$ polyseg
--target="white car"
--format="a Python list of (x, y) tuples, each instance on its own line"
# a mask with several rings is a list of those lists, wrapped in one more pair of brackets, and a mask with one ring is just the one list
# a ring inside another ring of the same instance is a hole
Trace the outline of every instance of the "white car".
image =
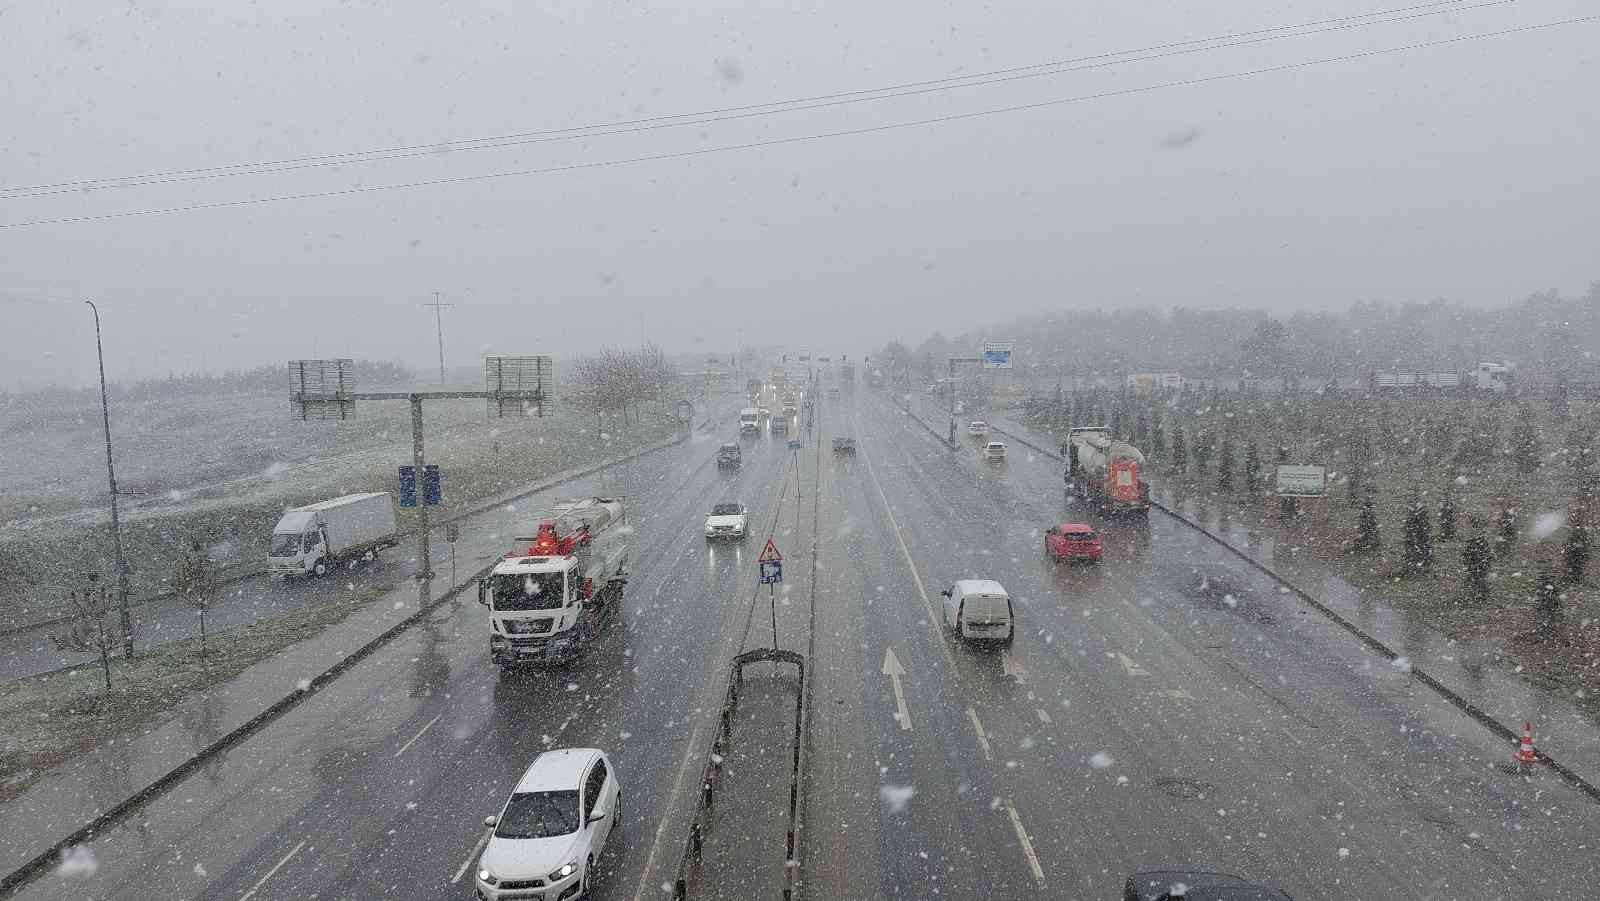
[(599, 749), (561, 749), (541, 753), (523, 775), (499, 815), (485, 818), (485, 825), (494, 829), (480, 858), (476, 884), (478, 898), (487, 901), (536, 898), (567, 901), (588, 895), (594, 863), (620, 819), (621, 790), (609, 758)]
[(704, 533), (707, 539), (743, 539), (747, 536), (748, 514), (746, 508), (738, 503), (726, 502), (716, 504), (705, 520)]
[(986, 422), (979, 420), (970, 421), (967, 431), (970, 436), (986, 436), (989, 431), (989, 427)]
[(956, 580), (942, 592), (944, 625), (960, 637), (972, 641), (987, 641), (1009, 646), (1014, 638), (1014, 610), (1007, 591), (998, 581), (982, 579)]
[(992, 462), (1002, 462), (1006, 459), (1007, 447), (1005, 443), (997, 441), (991, 441), (985, 444), (983, 451), (983, 455), (986, 460)]

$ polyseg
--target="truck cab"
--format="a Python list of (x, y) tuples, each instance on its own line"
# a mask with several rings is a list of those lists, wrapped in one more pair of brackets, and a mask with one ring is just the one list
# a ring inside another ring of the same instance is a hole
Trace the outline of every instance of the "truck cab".
[(309, 511), (292, 511), (285, 514), (274, 529), (268, 553), (268, 568), (271, 575), (324, 575), (327, 570), (326, 536), (315, 514)]
[(741, 433), (754, 433), (760, 431), (761, 412), (759, 408), (752, 407), (741, 409), (739, 416), (739, 429)]
[(496, 664), (505, 664), (563, 657), (578, 652), (578, 625), (585, 615), (586, 585), (576, 575), (577, 563), (574, 557), (531, 556), (501, 562), (479, 586), (479, 599), (489, 610), (491, 617), (491, 656)]
[(623, 515), (622, 500), (617, 498), (592, 498), (558, 504), (555, 516), (540, 521), (536, 536), (516, 539), (526, 550), (509, 553), (478, 583), (479, 601), (489, 613), (491, 659), (500, 666), (528, 663), (562, 662), (577, 656), (621, 605), (629, 555), (629, 530), (620, 528)]

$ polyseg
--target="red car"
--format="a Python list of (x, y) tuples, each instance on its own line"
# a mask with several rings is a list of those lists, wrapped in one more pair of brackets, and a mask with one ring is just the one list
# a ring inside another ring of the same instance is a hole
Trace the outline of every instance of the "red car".
[(1102, 539), (1090, 526), (1080, 523), (1065, 523), (1049, 529), (1045, 535), (1045, 552), (1055, 559), (1080, 559), (1098, 562), (1102, 556)]

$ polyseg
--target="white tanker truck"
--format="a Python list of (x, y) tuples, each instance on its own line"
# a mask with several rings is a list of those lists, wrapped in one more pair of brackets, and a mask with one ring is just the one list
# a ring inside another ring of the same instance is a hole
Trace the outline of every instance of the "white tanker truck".
[(594, 497), (561, 502), (540, 520), (535, 536), (515, 539), (520, 549), (507, 554), (478, 585), (479, 601), (489, 612), (491, 658), (498, 666), (567, 661), (578, 655), (620, 608), (631, 555), (631, 530), (625, 527), (623, 498)]
[(1149, 497), (1150, 486), (1142, 477), (1145, 459), (1141, 451), (1132, 444), (1113, 438), (1106, 427), (1070, 428), (1068, 441), (1063, 449), (1067, 462), (1064, 478), (1068, 489), (1096, 504), (1102, 513), (1147, 513), (1151, 505)]

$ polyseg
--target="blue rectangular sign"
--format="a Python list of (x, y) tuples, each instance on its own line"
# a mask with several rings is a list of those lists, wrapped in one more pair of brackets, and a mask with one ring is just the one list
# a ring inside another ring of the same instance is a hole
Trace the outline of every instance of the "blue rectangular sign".
[(770, 584), (779, 583), (783, 582), (781, 561), (760, 562), (760, 584)]
[(792, 439), (787, 442), (788, 449), (797, 450), (801, 448), (802, 442), (797, 439)]
[(410, 465), (399, 466), (399, 503), (401, 507), (417, 507), (416, 474), (415, 467)]
[(428, 506), (439, 506), (442, 502), (442, 490), (439, 466), (430, 464), (424, 467), (423, 490), (423, 503)]

